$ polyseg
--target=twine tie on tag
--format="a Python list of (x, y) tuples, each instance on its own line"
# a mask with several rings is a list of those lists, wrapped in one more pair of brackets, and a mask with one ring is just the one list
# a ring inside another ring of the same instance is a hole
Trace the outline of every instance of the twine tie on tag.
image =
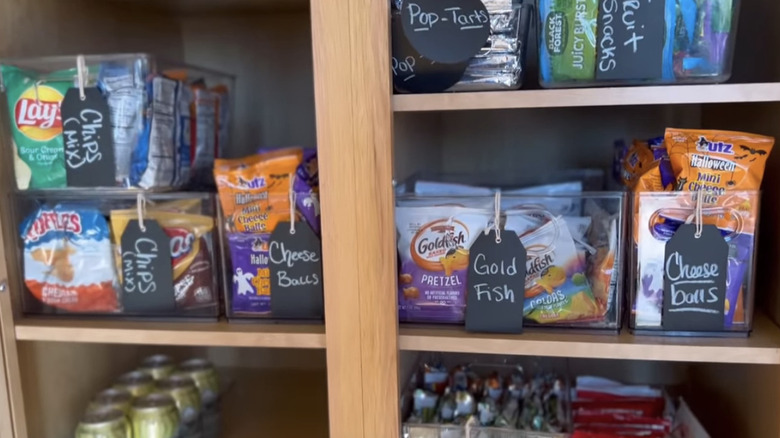
[(77, 66), (78, 84), (80, 100), (85, 101), (86, 100), (85, 89), (86, 78), (87, 74), (87, 70), (84, 55), (77, 55)]
[(146, 213), (146, 205), (147, 201), (143, 193), (139, 193), (137, 196), (137, 212), (138, 218), (139, 228), (142, 232), (146, 232), (146, 228), (144, 224), (144, 217)]
[(290, 215), (290, 235), (295, 234), (295, 221), (296, 213), (295, 209), (296, 195), (294, 190), (294, 186), (295, 174), (291, 172), (289, 179), (290, 179), (289, 190)]

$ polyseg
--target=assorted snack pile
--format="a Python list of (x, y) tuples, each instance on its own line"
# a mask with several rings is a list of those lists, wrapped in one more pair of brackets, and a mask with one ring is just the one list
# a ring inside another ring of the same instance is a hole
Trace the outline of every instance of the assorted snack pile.
[(774, 144), (774, 138), (753, 134), (726, 131), (674, 129), (669, 127), (664, 136), (647, 141), (634, 141), (622, 156), (622, 180), (634, 193), (633, 242), (636, 255), (634, 300), (632, 310), (632, 327), (640, 329), (661, 328), (663, 322), (664, 278), (664, 257), (665, 245), (681, 225), (692, 221), (697, 202), (701, 202), (703, 224), (717, 225), (729, 246), (728, 279), (724, 312), (724, 330), (749, 331), (753, 298), (752, 273), (759, 205), (759, 190), (768, 157)]
[(229, 266), (225, 267), (226, 281), (231, 283), (225, 290), (231, 290), (229, 313), (234, 314), (267, 314), (271, 309), (271, 288), (268, 253), (268, 246), (271, 234), (279, 223), (289, 221), (294, 214), (297, 220), (304, 221), (319, 235), (319, 186), (316, 149), (287, 148), (275, 150), (262, 150), (257, 154), (239, 159), (216, 159), (214, 174), (223, 215), (225, 238), (229, 247)]
[[(49, 308), (43, 311), (67, 312), (112, 313), (123, 312), (122, 263), (121, 239), (128, 222), (139, 217), (134, 201), (126, 200), (66, 202), (40, 205), (20, 224), (20, 236), (22, 241), (24, 279), (27, 289), (35, 299)], [(217, 271), (214, 264), (213, 239), (214, 219), (209, 215), (202, 215), (205, 199), (191, 198), (148, 204), (143, 218), (157, 221), (171, 242), (173, 290), (157, 292), (174, 294), (177, 313), (216, 315), (218, 307), (218, 291), (215, 280)]]
[(642, 5), (638, 2), (616, 2), (596, 0), (539, 0), (539, 43), (540, 81), (543, 86), (581, 86), (596, 85), (600, 82), (634, 84), (682, 82), (725, 81), (729, 78), (739, 0), (668, 0)]
[(683, 400), (679, 399), (679, 407), (660, 389), (645, 385), (626, 385), (616, 381), (598, 377), (581, 376), (576, 379), (576, 386), (573, 391), (572, 411), (573, 432), (571, 438), (610, 438), (633, 437), (662, 438), (708, 438), (709, 436), (689, 409)]
[[(213, 187), (212, 171), (214, 158), (220, 156), (229, 139), (230, 97), (226, 83), (210, 83), (183, 70), (171, 70), (157, 73), (148, 57), (128, 55), (86, 67), (86, 86), (96, 86), (106, 100), (110, 113), (110, 123), (114, 148), (116, 186), (146, 189), (165, 189), (185, 187)], [(0, 65), (1, 84), (6, 88), (14, 149), (14, 162), (17, 185), (20, 190), (62, 188), (67, 187), (65, 150), (60, 106), (68, 89), (77, 86), (77, 68), (43, 73), (10, 65)]]
[[(551, 433), (555, 437), (569, 429), (568, 416), (569, 411), (567, 390), (564, 380), (553, 373), (541, 373), (532, 377), (527, 376), (521, 367), (490, 367), (463, 365), (448, 370), (444, 367), (427, 364), (412, 379), (411, 408), (404, 425), (404, 437), (413, 438), (431, 435), (425, 432), (429, 424), (455, 428), (472, 427), (495, 427), (510, 430), (521, 430)], [(478, 370), (487, 371), (482, 374)]]
[[(620, 304), (618, 291), (621, 257), (621, 213), (623, 206), (623, 195), (583, 196), (581, 181), (501, 191), (501, 228), (517, 233), (527, 252), (524, 313), (517, 316), (532, 324), (617, 328)], [(495, 189), (418, 180), (413, 187), (414, 195), (398, 195), (395, 219), (398, 233), (399, 271), (398, 307), (401, 321), (463, 323), (465, 317), (469, 248), (483, 231), (493, 226)]]
[(164, 355), (155, 355), (144, 360), (138, 370), (127, 373), (119, 377), (114, 386), (97, 394), (90, 403), (74, 434), (75, 438), (109, 437), (114, 438), (215, 438), (220, 435), (220, 403), (221, 395), (220, 380), (212, 364), (203, 359), (190, 359), (176, 366), (172, 358)]

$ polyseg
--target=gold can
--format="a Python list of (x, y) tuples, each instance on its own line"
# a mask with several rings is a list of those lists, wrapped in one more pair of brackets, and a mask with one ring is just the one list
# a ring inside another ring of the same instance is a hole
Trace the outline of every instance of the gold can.
[(198, 389), (201, 397), (202, 409), (201, 413), (203, 436), (205, 438), (219, 437), (220, 425), (219, 388), (219, 380), (215, 369), (211, 363), (204, 359), (191, 359), (180, 364), (178, 371), (174, 374), (182, 374), (191, 377)]
[(134, 398), (137, 398), (152, 393), (155, 387), (154, 379), (151, 374), (141, 371), (132, 371), (119, 377), (115, 387), (120, 389), (124, 389), (130, 392)]
[(130, 416), (133, 434), (133, 438), (178, 438), (180, 420), (174, 399), (170, 395), (163, 393), (153, 393), (135, 399), (131, 407), (131, 412)]
[(132, 438), (130, 426), (126, 416), (122, 411), (111, 407), (98, 408), (86, 413), (78, 425), (74, 435), (75, 438)]
[(151, 374), (155, 380), (160, 380), (172, 374), (175, 369), (175, 365), (174, 361), (170, 356), (159, 354), (148, 357), (142, 362), (140, 370)]
[(99, 393), (90, 403), (88, 407), (88, 412), (94, 411), (106, 407), (118, 409), (126, 415), (128, 416), (133, 397), (131, 393), (126, 389), (114, 388), (109, 388)]
[(185, 374), (175, 374), (157, 382), (158, 391), (169, 394), (175, 401), (179, 414), (181, 422), (181, 438), (198, 438), (202, 436), (201, 413), (202, 407), (200, 393), (193, 379)]

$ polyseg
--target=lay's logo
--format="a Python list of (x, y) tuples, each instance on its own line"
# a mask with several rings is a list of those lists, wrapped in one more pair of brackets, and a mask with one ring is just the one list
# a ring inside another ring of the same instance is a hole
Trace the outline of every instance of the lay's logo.
[(170, 244), (171, 256), (174, 262), (180, 258), (189, 254), (192, 250), (195, 239), (195, 235), (187, 229), (183, 228), (166, 228), (165, 231), (170, 239)]
[(81, 234), (82, 230), (81, 216), (74, 211), (46, 211), (40, 213), (33, 223), (29, 227), (25, 237), (25, 242), (36, 242), (50, 232), (55, 231), (66, 232), (76, 234)]
[(29, 88), (20, 96), (15, 105), (14, 116), (17, 128), (24, 136), (37, 141), (49, 141), (62, 133), (62, 124), (60, 108), (64, 97), (58, 90), (46, 85), (37, 85)]

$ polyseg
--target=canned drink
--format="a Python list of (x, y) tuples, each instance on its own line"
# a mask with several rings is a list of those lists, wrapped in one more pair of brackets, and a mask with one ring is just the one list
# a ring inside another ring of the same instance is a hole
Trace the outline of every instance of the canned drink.
[(153, 391), (155, 386), (154, 379), (151, 374), (141, 371), (133, 371), (120, 376), (115, 386), (116, 388), (128, 390), (134, 398), (137, 398), (149, 394)]
[(204, 438), (214, 438), (219, 436), (220, 428), (219, 389), (219, 383), (216, 371), (211, 363), (204, 359), (191, 359), (180, 364), (178, 374), (185, 374), (192, 378), (196, 385), (200, 393), (202, 405), (202, 429)]
[(169, 394), (174, 400), (179, 413), (181, 424), (181, 438), (199, 438), (202, 436), (201, 413), (201, 400), (200, 393), (193, 379), (185, 374), (175, 374), (157, 382), (158, 391)]
[(130, 416), (132, 428), (133, 438), (178, 438), (180, 419), (174, 400), (170, 395), (163, 393), (154, 393), (138, 398), (132, 403)]
[(158, 354), (160, 355), (154, 355), (147, 358), (141, 364), (140, 370), (148, 373), (152, 375), (154, 379), (158, 381), (172, 374), (175, 368), (174, 362), (172, 358), (166, 355)]
[(124, 413), (118, 409), (110, 407), (98, 408), (86, 413), (78, 425), (75, 434), (75, 438), (133, 438), (128, 420)]
[(106, 407), (116, 408), (128, 416), (133, 397), (131, 393), (126, 389), (114, 388), (109, 388), (99, 393), (90, 403), (88, 407), (88, 412), (94, 411)]

